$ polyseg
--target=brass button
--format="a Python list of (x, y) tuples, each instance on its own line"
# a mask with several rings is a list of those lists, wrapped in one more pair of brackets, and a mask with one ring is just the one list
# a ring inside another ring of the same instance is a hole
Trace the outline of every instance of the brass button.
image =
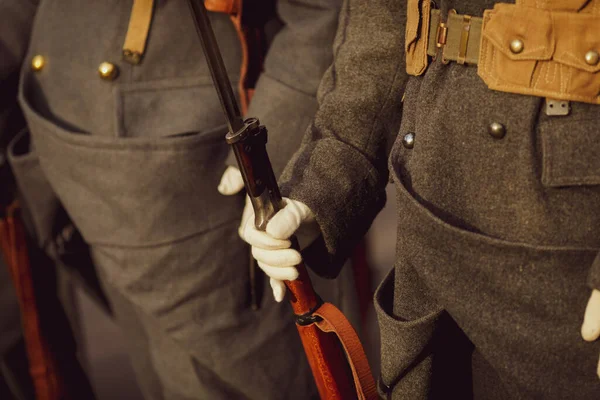
[(598, 52), (594, 50), (589, 50), (585, 55), (585, 62), (589, 65), (593, 66), (598, 64), (600, 60), (600, 56)]
[(488, 130), (489, 134), (494, 138), (498, 139), (502, 139), (506, 134), (506, 129), (504, 125), (496, 122), (494, 122), (489, 125)]
[(415, 133), (409, 132), (404, 136), (402, 141), (403, 145), (406, 149), (411, 149), (414, 147), (415, 139)]
[(46, 63), (46, 61), (44, 57), (40, 55), (37, 55), (32, 58), (31, 65), (32, 70), (37, 71), (41, 71), (44, 67)]
[(115, 65), (111, 63), (107, 62), (102, 62), (104, 63), (101, 63), (98, 69), (99, 74), (102, 79), (110, 81), (114, 80), (118, 75), (118, 67)]
[(511, 41), (510, 45), (510, 49), (512, 53), (517, 54), (521, 53), (524, 49), (524, 43), (522, 40), (518, 39), (515, 39)]

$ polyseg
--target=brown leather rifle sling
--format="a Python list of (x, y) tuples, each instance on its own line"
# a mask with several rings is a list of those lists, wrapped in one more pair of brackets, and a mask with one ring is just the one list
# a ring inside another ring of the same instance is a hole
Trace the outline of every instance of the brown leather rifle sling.
[[(290, 294), (290, 302), (296, 316), (296, 324), (321, 397), (325, 400), (369, 399), (377, 399), (376, 386), (364, 350), (356, 333), (342, 313), (332, 304), (322, 302), (314, 290), (305, 266), (302, 264), (297, 266), (299, 276), (298, 280), (285, 282)], [(203, 1), (199, 0), (187, 0), (189, 4), (210, 70), (228, 122), (229, 130), (226, 139), (233, 149), (243, 176), (247, 191), (255, 211), (257, 228), (264, 230), (267, 222), (283, 205), (281, 196), (266, 150), (267, 130), (254, 118), (242, 119)]]
[(66, 399), (64, 384), (58, 374), (59, 369), (56, 359), (51, 352), (47, 341), (42, 331), (37, 305), (27, 247), (25, 230), (20, 215), (19, 203), (15, 202), (6, 209), (4, 218), (0, 219), (0, 245), (16, 291), (21, 310), (24, 338), (26, 345), (30, 368), (30, 372), (34, 385), (37, 400), (59, 400)]

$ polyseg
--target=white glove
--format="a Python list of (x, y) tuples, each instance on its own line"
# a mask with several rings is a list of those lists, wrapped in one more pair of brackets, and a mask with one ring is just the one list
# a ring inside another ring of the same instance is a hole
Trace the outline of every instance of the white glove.
[(244, 188), (244, 184), (242, 176), (240, 170), (237, 168), (229, 165), (222, 176), (218, 189), (219, 192), (224, 195), (233, 195), (238, 193)]
[(301, 249), (312, 243), (319, 235), (320, 231), (311, 210), (302, 202), (290, 199), (284, 198), (285, 206), (267, 223), (266, 232), (256, 230), (254, 222), (254, 212), (248, 197), (239, 231), (241, 238), (252, 246), (252, 253), (259, 266), (270, 278), (270, 282), (275, 300), (280, 303), (284, 297), (286, 289), (283, 280), (294, 281), (298, 276), (298, 270), (294, 267), (302, 262), (302, 257), (298, 251), (290, 248), (291, 244), (290, 237), (296, 233)]
[[(584, 321), (581, 329), (581, 333), (584, 340), (591, 342), (597, 340), (600, 336), (600, 290), (593, 290), (587, 305), (584, 317)], [(597, 374), (600, 378), (600, 360), (597, 369)]]
[[(246, 195), (246, 202), (242, 216), (239, 232), (240, 237), (252, 246), (252, 254), (257, 259), (259, 267), (270, 277), (270, 282), (275, 300), (279, 303), (283, 300), (286, 290), (283, 280), (296, 280), (299, 272), (295, 268), (303, 259), (298, 251), (290, 249), (291, 243), (289, 238), (296, 232), (301, 249), (312, 242), (319, 236), (319, 229), (314, 219), (314, 215), (306, 205), (298, 201), (288, 199), (284, 199), (286, 206), (275, 215), (267, 225), (267, 232), (258, 231), (254, 224), (255, 215), (249, 197)], [(242, 175), (238, 168), (229, 166), (224, 173), (217, 190), (224, 195), (233, 195), (239, 193), (244, 186)]]

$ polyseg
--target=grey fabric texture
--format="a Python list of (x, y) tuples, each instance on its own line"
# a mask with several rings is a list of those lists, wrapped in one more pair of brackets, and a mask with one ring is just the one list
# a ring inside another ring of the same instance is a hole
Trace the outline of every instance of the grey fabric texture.
[[(133, 363), (145, 396), (151, 400), (200, 399), (309, 399), (318, 396), (288, 305), (275, 303), (266, 289), (261, 311), (251, 312), (248, 299), (248, 248), (236, 235), (243, 204), (243, 195), (225, 197), (216, 192), (229, 150), (224, 140), (225, 120), (185, 0), (158, 1), (142, 64), (134, 66), (122, 61), (121, 51), (133, 2), (129, 1), (84, 2), (73, 0), (42, 0), (32, 24), (33, 9), (20, 5), (30, 20), (13, 19), (22, 35), (10, 46), (20, 46), (1, 61), (2, 78), (15, 85), (15, 73), (22, 62), (19, 99), (30, 129), (12, 142), (10, 160), (31, 217), (39, 245), (47, 243), (56, 209), (62, 205), (88, 244), (101, 281), (129, 343)], [(266, 58), (266, 74), (256, 91), (255, 113), (270, 127), (270, 139), (276, 146), (280, 166), (298, 146), (298, 141), (315, 110), (315, 92), (322, 74), (332, 58), (331, 48), (341, 1), (278, 1), (279, 16), (284, 24), (273, 38), (273, 46)], [(233, 24), (226, 14), (209, 15), (234, 86), (237, 82), (242, 58), (240, 44)], [(334, 301), (348, 297), (342, 282), (323, 286), (322, 297)], [(101, 62), (111, 62), (118, 68), (118, 76), (110, 82), (97, 76)], [(33, 71), (28, 63), (37, 53), (45, 57), (44, 69)]]
[[(600, 245), (600, 188), (597, 183), (598, 106), (573, 102), (570, 116), (559, 118), (544, 115), (540, 98), (490, 91), (477, 75), (476, 67), (433, 61), (423, 76), (407, 78), (403, 65), (404, 1), (374, 1), (346, 0), (336, 41), (334, 63), (327, 73), (319, 90), (317, 115), (282, 178), (284, 195), (305, 202), (315, 213), (325, 240), (308, 251), (331, 262), (326, 274), (336, 273), (336, 262), (342, 261), (355, 241), (366, 230), (383, 202), (389, 128), (402, 119), (388, 163), (397, 187), (398, 239), (394, 278), (380, 289), (378, 310), (382, 339), (382, 384), (394, 386), (385, 394), (392, 398), (490, 398), (484, 391), (492, 391), (501, 399), (599, 399), (600, 383), (596, 374), (600, 343), (585, 343), (579, 334), (591, 285), (599, 289), (597, 256)], [(437, 338), (448, 336), (450, 331), (462, 344), (454, 370), (464, 370), (465, 379), (472, 379), (473, 393), (439, 383), (447, 368), (437, 369), (436, 362), (452, 344), (440, 345)], [(438, 3), (444, 16), (451, 8), (462, 14), (481, 15), (494, 1), (451, 0)], [(487, 133), (492, 122), (502, 123), (507, 136), (499, 140)], [(404, 148), (402, 140), (407, 133), (415, 134), (414, 148)], [(473, 351), (479, 356), (465, 363)]]

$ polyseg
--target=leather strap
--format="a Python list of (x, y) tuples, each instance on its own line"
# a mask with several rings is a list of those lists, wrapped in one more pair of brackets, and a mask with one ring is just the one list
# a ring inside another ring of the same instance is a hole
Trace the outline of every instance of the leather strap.
[(208, 11), (216, 12), (220, 12), (232, 15), (238, 15), (241, 11), (241, 0), (205, 0), (205, 6)]
[(148, 37), (154, 9), (154, 0), (134, 0), (125, 41), (123, 47), (123, 56), (124, 60), (132, 64), (136, 65), (140, 63), (144, 54)]
[[(242, 57), (238, 90), (240, 97), (240, 103), (242, 114), (246, 114), (250, 102), (254, 93), (254, 88), (261, 73), (267, 46), (264, 30), (264, 21), (260, 18), (256, 21), (257, 11), (263, 17), (272, 15), (275, 11), (275, 6), (272, 0), (256, 0), (252, 2), (248, 2), (248, 0), (205, 0), (205, 5), (208, 11), (225, 13), (229, 14), (235, 28), (237, 32), (241, 47)], [(249, 10), (250, 17), (244, 16), (245, 10)]]
[(366, 355), (356, 332), (340, 310), (330, 303), (325, 303), (313, 314), (323, 319), (315, 323), (319, 329), (325, 332), (331, 332), (336, 334), (345, 351), (352, 372), (358, 400), (375, 400), (379, 398), (377, 392), (375, 381), (371, 372)]

